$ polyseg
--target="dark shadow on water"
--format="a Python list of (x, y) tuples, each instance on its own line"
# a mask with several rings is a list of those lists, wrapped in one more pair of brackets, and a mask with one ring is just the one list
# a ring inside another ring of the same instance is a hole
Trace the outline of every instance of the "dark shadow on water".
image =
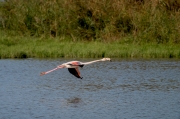
[(72, 97), (74, 98), (67, 99), (67, 103), (69, 103), (76, 104), (81, 102), (81, 98), (76, 97)]

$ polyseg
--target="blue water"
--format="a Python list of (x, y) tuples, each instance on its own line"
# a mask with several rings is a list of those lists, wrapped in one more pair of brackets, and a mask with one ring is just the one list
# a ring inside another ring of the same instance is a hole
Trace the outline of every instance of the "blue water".
[[(180, 119), (180, 60), (170, 59), (151, 59), (147, 60), (139, 59), (116, 59), (112, 62), (100, 62), (85, 66), (81, 69), (80, 69), (83, 79), (78, 79), (69, 73), (67, 69), (60, 69), (43, 76), (39, 76), (40, 72), (49, 70), (54, 68), (62, 63), (77, 59), (75, 59), (0, 59), (0, 119), (102, 119), (100, 118), (107, 119)], [(96, 60), (94, 59), (78, 59), (78, 60), (86, 62), (87, 61)]]

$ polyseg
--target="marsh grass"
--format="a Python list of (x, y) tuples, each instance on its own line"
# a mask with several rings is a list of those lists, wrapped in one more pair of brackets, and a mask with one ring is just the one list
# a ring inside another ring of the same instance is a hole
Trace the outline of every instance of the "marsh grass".
[(39, 0), (35, 1), (31, 0), (5, 0), (4, 2), (0, 2), (0, 58), (25, 58), (32, 57), (45, 58), (49, 57), (53, 58), (64, 57), (73, 57), (82, 58), (89, 57), (93, 58), (100, 57), (111, 57), (134, 58), (138, 57), (147, 58), (180, 58), (180, 2), (177, 0), (106, 0)]
[(122, 40), (127, 37), (131, 36), (136, 43), (148, 43), (152, 42), (157, 43), (180, 43), (180, 28), (179, 30), (180, 22), (180, 2), (177, 0), (110, 0), (44, 0), (40, 0), (36, 1), (30, 0), (7, 0), (4, 2), (0, 2), (0, 29), (8, 31), (9, 35), (32, 36), (47, 38), (56, 37), (71, 37), (75, 41), (83, 40), (90, 41), (94, 40), (107, 41), (113, 41)]
[(17, 38), (12, 40), (8, 39), (8, 43), (5, 43), (1, 38), (0, 43), (1, 41), (0, 48), (0, 58), (34, 58), (32, 57), (39, 58), (61, 58), (59, 57), (66, 58), (97, 58), (101, 57), (122, 58), (180, 58), (180, 45), (170, 44), (162, 45), (164, 44), (140, 44), (142, 45), (137, 44), (118, 42), (99, 42), (95, 41), (91, 42), (81, 42), (83, 41), (77, 42), (69, 41), (65, 40), (63, 41), (56, 39), (57, 40), (48, 39), (44, 40), (35, 38), (30, 40), (30, 39), (26, 37), (27, 38)]

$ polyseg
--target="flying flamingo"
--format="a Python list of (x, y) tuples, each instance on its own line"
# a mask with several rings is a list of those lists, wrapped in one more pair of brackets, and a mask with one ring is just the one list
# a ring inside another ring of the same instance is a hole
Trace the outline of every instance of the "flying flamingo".
[(91, 64), (96, 62), (103, 61), (111, 61), (111, 59), (109, 58), (103, 58), (103, 59), (91, 61), (89, 62), (83, 62), (85, 63), (78, 61), (73, 61), (65, 63), (62, 64), (53, 69), (46, 72), (41, 72), (40, 76), (41, 74), (41, 76), (49, 73), (58, 69), (63, 68), (68, 68), (68, 71), (73, 75), (78, 78), (82, 79), (84, 77), (81, 77), (80, 72), (78, 68), (79, 67), (83, 67), (85, 65)]

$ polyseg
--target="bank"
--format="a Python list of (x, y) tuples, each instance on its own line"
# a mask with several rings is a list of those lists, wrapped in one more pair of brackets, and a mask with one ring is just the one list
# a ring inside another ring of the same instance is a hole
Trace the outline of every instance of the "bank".
[(102, 57), (121, 58), (180, 58), (180, 44), (168, 43), (164, 44), (150, 43), (144, 43), (138, 44), (131, 41), (116, 41), (112, 42), (94, 41), (73, 41), (73, 39), (56, 38), (42, 39), (44, 38), (22, 37), (3, 37), (1, 38), (0, 39), (0, 57), (1, 59), (6, 58), (98, 58)]

